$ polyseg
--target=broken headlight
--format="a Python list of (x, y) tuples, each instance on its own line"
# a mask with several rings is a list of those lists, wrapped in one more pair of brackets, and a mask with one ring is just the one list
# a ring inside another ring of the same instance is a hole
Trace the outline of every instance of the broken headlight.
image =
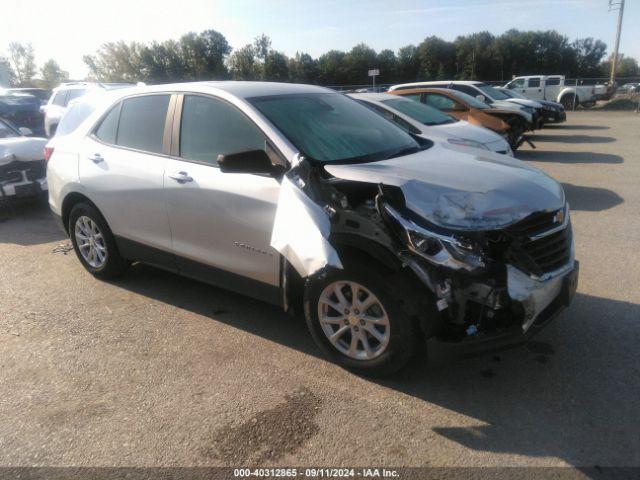
[(389, 215), (400, 227), (408, 248), (415, 253), (432, 263), (450, 268), (472, 270), (485, 266), (481, 248), (471, 239), (431, 231), (405, 218), (391, 206), (385, 203), (384, 208)]

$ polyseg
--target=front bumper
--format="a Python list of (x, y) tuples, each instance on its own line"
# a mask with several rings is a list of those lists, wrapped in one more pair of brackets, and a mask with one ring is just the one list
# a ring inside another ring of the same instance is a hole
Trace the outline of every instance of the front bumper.
[(498, 350), (517, 346), (524, 343), (537, 334), (548, 325), (564, 310), (571, 304), (575, 296), (578, 284), (579, 270), (579, 261), (574, 261), (572, 265), (561, 274), (543, 282), (532, 279), (521, 272), (509, 272), (509, 294), (515, 302), (519, 303), (525, 311), (524, 322), (519, 325), (514, 325), (509, 329), (501, 332), (481, 334), (465, 338), (462, 342), (453, 345), (461, 354), (466, 355)]
[(545, 111), (544, 118), (545, 116), (545, 123), (560, 123), (566, 121), (566, 111), (562, 110), (563, 111)]
[(22, 178), (16, 181), (0, 181), (0, 197), (16, 199), (21, 198), (26, 198), (40, 196), (48, 191), (47, 181), (46, 177), (29, 180), (23, 171)]

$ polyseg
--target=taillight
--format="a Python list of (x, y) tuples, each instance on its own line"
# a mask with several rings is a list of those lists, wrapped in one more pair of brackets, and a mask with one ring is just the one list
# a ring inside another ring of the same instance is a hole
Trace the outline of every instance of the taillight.
[(44, 149), (44, 157), (46, 162), (48, 162), (55, 148), (46, 146)]

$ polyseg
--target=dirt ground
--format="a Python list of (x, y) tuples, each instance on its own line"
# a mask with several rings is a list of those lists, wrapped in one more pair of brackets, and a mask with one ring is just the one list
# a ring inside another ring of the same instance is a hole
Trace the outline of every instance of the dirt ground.
[(322, 359), (301, 320), (284, 315), (275, 307), (145, 266), (135, 265), (123, 279), (113, 283), (99, 282), (85, 272), (49, 216), (46, 205), (18, 206), (0, 228), (0, 466), (201, 466), (206, 465), (425, 466), (640, 466), (640, 253), (640, 116), (629, 112), (570, 112), (567, 123), (534, 133), (535, 150), (525, 145), (516, 156), (550, 173), (564, 185), (571, 207), (581, 277), (575, 304), (526, 347), (472, 358), (452, 359), (436, 345), (398, 376), (381, 382), (360, 378)]

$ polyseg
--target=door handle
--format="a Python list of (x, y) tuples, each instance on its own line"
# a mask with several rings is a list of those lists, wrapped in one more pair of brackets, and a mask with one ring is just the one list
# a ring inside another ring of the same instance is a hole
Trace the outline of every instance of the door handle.
[(184, 183), (193, 181), (193, 177), (189, 176), (187, 172), (181, 171), (180, 172), (172, 173), (168, 175), (171, 178), (175, 180), (179, 183)]
[(100, 153), (95, 153), (93, 154), (88, 156), (88, 159), (97, 164), (102, 162), (104, 161), (104, 157), (102, 157)]

